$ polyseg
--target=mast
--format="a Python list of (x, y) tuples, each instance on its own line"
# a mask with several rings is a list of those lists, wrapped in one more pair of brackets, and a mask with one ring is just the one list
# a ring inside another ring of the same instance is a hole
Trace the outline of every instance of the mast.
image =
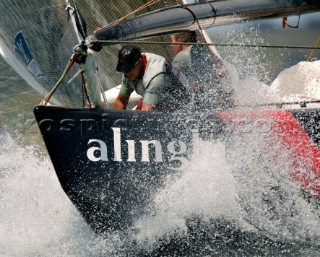
[[(96, 107), (105, 109), (107, 103), (99, 77), (97, 72), (98, 68), (91, 50), (87, 48), (80, 51), (85, 51), (87, 54), (84, 60), (80, 63), (80, 72), (77, 73), (76, 76), (82, 73), (87, 87), (89, 99), (90, 104), (92, 104)], [(84, 45), (80, 42), (83, 42), (87, 36), (87, 32), (86, 23), (81, 14), (74, 0), (73, 3), (74, 7), (72, 7), (69, 0), (66, 0), (67, 7), (66, 8), (71, 19), (79, 44), (75, 49), (81, 49)]]
[(75, 9), (76, 8), (72, 7), (69, 0), (66, 0), (66, 11), (67, 11), (69, 16), (71, 19), (71, 20), (74, 30), (75, 33), (79, 44), (80, 44), (82, 40), (81, 41), (81, 36), (79, 30), (77, 28), (75, 17), (74, 13)]

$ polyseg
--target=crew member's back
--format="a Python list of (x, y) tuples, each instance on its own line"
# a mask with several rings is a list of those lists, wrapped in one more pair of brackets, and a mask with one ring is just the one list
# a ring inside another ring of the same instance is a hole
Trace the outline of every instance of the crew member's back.
[[(221, 59), (212, 53), (207, 46), (198, 44), (194, 45), (180, 45), (172, 44), (172, 50), (176, 55), (171, 63), (183, 72), (188, 79), (191, 85), (194, 97), (194, 106), (196, 110), (228, 109), (234, 107), (234, 93), (231, 85), (231, 81), (227, 71)], [(172, 35), (171, 39), (173, 43), (182, 42), (197, 42), (195, 32), (183, 32), (181, 33)]]

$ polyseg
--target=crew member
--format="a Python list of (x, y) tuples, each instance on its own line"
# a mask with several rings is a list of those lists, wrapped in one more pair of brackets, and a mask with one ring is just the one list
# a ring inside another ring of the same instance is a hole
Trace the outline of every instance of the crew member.
[(116, 70), (123, 73), (121, 88), (119, 94), (114, 103), (114, 109), (126, 109), (131, 93), (135, 90), (137, 94), (141, 95), (143, 97), (141, 106), (136, 108), (145, 111), (151, 110), (168, 111), (173, 111), (183, 107), (189, 103), (188, 86), (188, 82), (185, 76), (180, 71), (173, 67), (166, 61), (164, 57), (150, 53), (142, 53), (139, 47), (132, 45), (126, 45), (118, 52), (118, 62)]
[[(207, 46), (196, 44), (191, 45), (183, 44), (172, 44), (171, 47), (175, 56), (171, 64), (180, 70), (181, 70), (190, 82), (194, 98), (194, 109), (199, 110), (226, 109), (234, 106), (234, 95), (229, 76), (221, 59), (210, 51)], [(196, 32), (192, 31), (187, 31), (171, 35), (171, 42), (176, 43), (183, 43), (188, 42), (193, 43), (197, 43), (197, 39)]]

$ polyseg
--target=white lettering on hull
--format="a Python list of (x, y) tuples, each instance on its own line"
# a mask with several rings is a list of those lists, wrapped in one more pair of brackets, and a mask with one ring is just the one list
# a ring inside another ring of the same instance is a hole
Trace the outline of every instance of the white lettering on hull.
[(112, 128), (114, 136), (114, 161), (118, 161), (120, 162), (122, 161), (121, 152), (121, 133), (120, 128)]
[(126, 140), (126, 141), (128, 145), (128, 157), (127, 161), (130, 162), (136, 162), (135, 151), (135, 141), (133, 140)]
[(155, 147), (155, 162), (162, 162), (162, 146), (160, 142), (156, 140), (147, 141), (143, 140), (140, 140), (140, 142), (142, 146), (142, 157), (141, 161), (144, 162), (150, 162), (149, 153), (149, 145), (154, 145)]
[[(90, 139), (88, 143), (89, 144), (94, 143), (92, 142), (97, 142), (99, 145), (99, 147), (90, 147), (87, 151), (87, 155), (88, 159), (94, 162), (101, 161), (108, 161), (107, 148), (106, 144), (101, 140), (95, 139)], [(94, 154), (95, 151), (99, 151), (100, 153), (100, 157), (96, 157)]]
[[(127, 144), (127, 157), (126, 162), (137, 162), (136, 155), (136, 144), (141, 143), (141, 162), (145, 162), (147, 163), (152, 161), (158, 163), (163, 162), (163, 146), (160, 141), (156, 140), (124, 140)], [(91, 139), (88, 141), (88, 145), (95, 144), (94, 146), (90, 146), (87, 152), (87, 158), (91, 161), (95, 162), (102, 161), (109, 161), (108, 156), (108, 149), (106, 144), (104, 141), (97, 139)], [(183, 156), (187, 151), (187, 146), (185, 142), (178, 140), (173, 140), (168, 143), (166, 149), (170, 155), (169, 160), (170, 163), (178, 161), (182, 163), (187, 160)], [(123, 162), (122, 156), (121, 139), (121, 128), (111, 128), (113, 131), (113, 142), (114, 148), (113, 157), (113, 161), (118, 162)], [(199, 141), (198, 131), (192, 131), (193, 137), (193, 141)], [(151, 161), (150, 155), (150, 151), (151, 147), (154, 151), (153, 157)], [(172, 167), (173, 170), (178, 168)], [(193, 142), (194, 145), (197, 142)]]

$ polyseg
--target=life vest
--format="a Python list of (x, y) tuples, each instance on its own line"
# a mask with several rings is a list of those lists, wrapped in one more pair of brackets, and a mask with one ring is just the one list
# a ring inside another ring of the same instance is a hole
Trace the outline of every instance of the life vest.
[(189, 83), (186, 77), (180, 70), (174, 67), (163, 57), (155, 54), (149, 53), (143, 53), (142, 57), (143, 67), (143, 74), (142, 79), (137, 81), (133, 81), (127, 80), (126, 85), (133, 89), (140, 95), (144, 97), (146, 91), (150, 85), (153, 79), (155, 79), (159, 74), (164, 74), (168, 80), (166, 84), (166, 90), (170, 96), (174, 97), (179, 104), (179, 105), (189, 103), (189, 96), (188, 91)]
[(178, 69), (172, 66), (171, 63), (167, 62), (165, 58), (161, 56), (155, 54), (149, 53), (143, 53), (146, 57), (146, 63), (144, 67), (145, 67), (143, 79), (142, 78), (144, 88), (146, 89), (148, 87), (152, 80), (154, 78), (158, 75), (162, 73), (172, 73), (172, 74), (177, 82), (181, 84), (188, 89), (189, 85), (189, 84), (188, 80), (184, 74)]

